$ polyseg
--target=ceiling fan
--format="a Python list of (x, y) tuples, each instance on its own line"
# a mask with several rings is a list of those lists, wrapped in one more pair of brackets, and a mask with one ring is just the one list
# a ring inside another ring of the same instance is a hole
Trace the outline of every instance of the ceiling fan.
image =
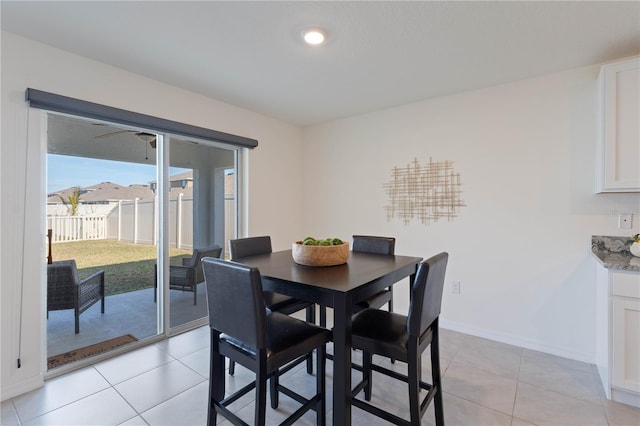
[(103, 135), (95, 136), (95, 139), (99, 139), (104, 138), (118, 134), (127, 133), (131, 133), (137, 138), (141, 141), (147, 143), (154, 149), (156, 148), (156, 135), (150, 133), (133, 130), (120, 130), (122, 131), (117, 131), (104, 134)]

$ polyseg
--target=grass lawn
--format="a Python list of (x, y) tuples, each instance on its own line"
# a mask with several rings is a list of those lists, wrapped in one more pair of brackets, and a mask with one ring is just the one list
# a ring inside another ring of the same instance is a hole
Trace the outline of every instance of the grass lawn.
[[(110, 240), (93, 240), (89, 241), (83, 241), (56, 243), (52, 244), (52, 255), (54, 261), (75, 259), (81, 280), (99, 270), (105, 270), (105, 291), (107, 296), (147, 288), (154, 287), (155, 269), (157, 250), (156, 246), (150, 245), (121, 242)], [(170, 264), (181, 264), (180, 258), (191, 255), (191, 250), (170, 248)]]

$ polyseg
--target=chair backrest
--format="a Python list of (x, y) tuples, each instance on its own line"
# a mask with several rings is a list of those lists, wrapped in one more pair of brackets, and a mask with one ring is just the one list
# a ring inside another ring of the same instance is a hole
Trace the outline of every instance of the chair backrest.
[(219, 258), (221, 254), (222, 248), (218, 245), (214, 245), (210, 247), (200, 248), (194, 249), (192, 256), (189, 260), (188, 264), (183, 266), (196, 267), (200, 266), (201, 259), (204, 257), (210, 257)]
[(411, 300), (407, 324), (407, 329), (410, 336), (421, 336), (440, 314), (441, 310), (441, 303), (448, 257), (448, 253), (443, 252), (420, 263), (413, 285), (411, 292)]
[(75, 260), (66, 260), (64, 261), (56, 261), (47, 265), (47, 310), (71, 309), (76, 307), (77, 299), (77, 287), (80, 282)]
[(266, 309), (264, 304), (261, 279), (258, 269), (234, 262), (211, 258), (203, 258), (202, 263), (206, 285), (210, 327), (220, 332), (228, 335), (255, 349), (265, 348), (266, 343)]
[(353, 235), (352, 248), (352, 252), (361, 252), (377, 254), (393, 255), (395, 250), (395, 238), (391, 237), (370, 236), (358, 235)]
[(270, 236), (259, 236), (257, 237), (251, 237), (232, 240), (229, 241), (230, 249), (230, 258), (233, 260), (255, 255), (272, 253), (272, 248)]
[(65, 260), (63, 261), (56, 261), (47, 265), (47, 277), (48, 285), (63, 286), (67, 285), (74, 286), (80, 282), (75, 260)]
[(196, 268), (196, 282), (202, 282), (204, 278), (202, 271), (201, 260), (205, 257), (220, 258), (222, 250), (221, 246), (215, 245), (210, 247), (194, 249), (192, 256), (188, 265), (185, 266)]

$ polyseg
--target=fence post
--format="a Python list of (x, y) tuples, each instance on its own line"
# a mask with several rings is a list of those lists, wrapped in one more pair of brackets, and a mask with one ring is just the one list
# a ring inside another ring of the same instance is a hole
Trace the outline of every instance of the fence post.
[(134, 227), (133, 234), (133, 240), (134, 244), (137, 244), (138, 240), (138, 203), (139, 199), (137, 196), (134, 201), (134, 214), (133, 221)]
[(122, 233), (122, 200), (118, 200), (118, 213), (117, 220), (118, 218), (117, 241), (121, 241)]
[(176, 218), (176, 226), (177, 230), (176, 241), (176, 248), (182, 248), (182, 221), (183, 193), (178, 194), (177, 202), (176, 211), (177, 209)]

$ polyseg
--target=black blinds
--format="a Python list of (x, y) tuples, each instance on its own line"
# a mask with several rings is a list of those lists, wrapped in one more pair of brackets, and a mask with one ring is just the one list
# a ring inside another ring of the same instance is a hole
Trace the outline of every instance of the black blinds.
[(26, 100), (31, 107), (89, 118), (137, 127), (141, 127), (159, 132), (226, 143), (234, 146), (248, 148), (255, 148), (258, 144), (257, 140), (178, 122), (112, 107), (29, 88), (26, 91)]

